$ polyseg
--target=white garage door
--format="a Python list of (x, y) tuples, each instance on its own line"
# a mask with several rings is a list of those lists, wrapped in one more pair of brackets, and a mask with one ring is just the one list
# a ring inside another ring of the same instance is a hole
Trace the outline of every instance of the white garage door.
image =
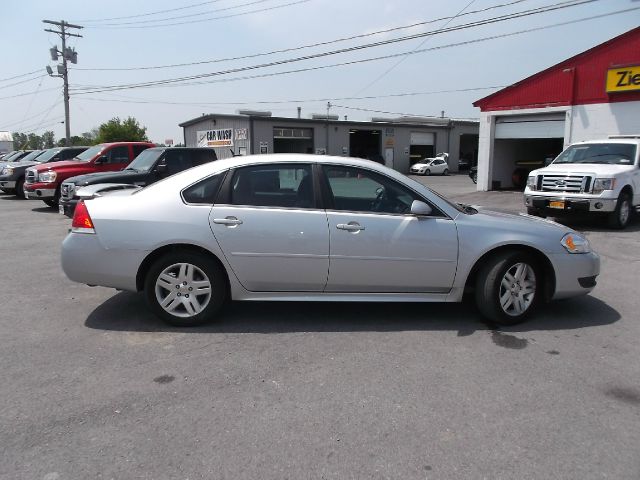
[(539, 138), (564, 138), (565, 122), (565, 113), (558, 114), (544, 114), (521, 116), (522, 115), (499, 117), (496, 120), (495, 139), (516, 139)]
[(410, 132), (410, 145), (435, 145), (435, 133), (417, 132)]

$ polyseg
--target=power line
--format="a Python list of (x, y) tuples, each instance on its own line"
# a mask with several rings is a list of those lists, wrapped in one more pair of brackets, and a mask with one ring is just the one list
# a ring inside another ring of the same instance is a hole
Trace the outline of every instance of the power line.
[[(34, 92), (26, 92), (18, 94), (2, 97), (0, 97), (0, 100), (17, 98), (32, 95), (33, 95), (39, 92), (36, 91), (32, 91)], [(44, 92), (49, 91), (58, 90), (58, 87), (54, 87), (46, 89), (41, 89), (40, 92)]]
[(181, 22), (169, 23), (154, 25), (124, 26), (117, 26), (117, 24), (113, 26), (105, 25), (93, 25), (87, 26), (87, 28), (100, 29), (98, 28), (109, 29), (144, 29), (191, 24), (231, 18), (265, 12), (297, 5), (309, 2), (310, 0), (298, 0), (292, 2), (264, 8), (252, 10), (245, 12), (195, 20)]
[(38, 80), (41, 80), (41, 83), (43, 78), (47, 76), (48, 75), (44, 74), (33, 78), (16, 82), (11, 84), (5, 85), (0, 86), (3, 89), (31, 82)]
[(504, 88), (507, 85), (498, 85), (494, 86), (478, 87), (460, 89), (454, 89), (433, 91), (415, 92), (406, 92), (391, 94), (350, 97), (330, 97), (306, 99), (266, 100), (226, 102), (175, 102), (163, 100), (156, 100), (127, 97), (115, 94), (108, 94), (123, 98), (122, 100), (111, 98), (83, 97), (80, 99), (94, 101), (139, 104), (152, 104), (198, 106), (215, 106), (263, 105), (291, 104), (302, 103), (317, 103), (331, 101), (356, 100), (368, 100), (386, 98), (409, 97), (413, 96), (430, 95), (449, 93), (461, 93)]
[(32, 75), (38, 73), (42, 71), (43, 70), (39, 68), (39, 69), (33, 71), (18, 75), (1, 79), (0, 78), (0, 82), (2, 82), (7, 81)]
[[(357, 91), (356, 94), (357, 95), (367, 90), (387, 75), (396, 68), (409, 57), (407, 56), (402, 57), (380, 75), (373, 80), (364, 87)], [(447, 27), (450, 23), (460, 16), (468, 8), (476, 1), (472, 0), (456, 14), (447, 21), (441, 28), (443, 29)], [(426, 37), (414, 50), (422, 48), (432, 37)]]
[(107, 21), (126, 19), (133, 18), (137, 18), (171, 12), (183, 10), (220, 2), (221, 0), (212, 0), (176, 8), (156, 11), (147, 13), (117, 17), (106, 18), (102, 19), (90, 19), (76, 21), (79, 23), (89, 23)]
[[(341, 105), (332, 104), (332, 107), (341, 108), (349, 110), (361, 111), (375, 113), (406, 116), (409, 117), (431, 117), (440, 118), (436, 115), (430, 115), (416, 114), (378, 110), (364, 108), (352, 107)], [(457, 118), (460, 120), (478, 120), (478, 117), (469, 117), (467, 118)]]
[[(532, 32), (579, 23), (586, 21), (598, 19), (629, 12), (640, 10), (640, 6), (631, 8), (559, 23), (513, 32), (505, 34), (495, 35), (467, 41), (428, 48), (410, 52), (410, 54), (417, 54), (461, 46), (465, 46), (497, 39), (501, 39)], [(402, 53), (332, 64), (285, 71), (231, 78), (198, 82), (193, 82), (187, 85), (202, 84), (219, 83), (278, 76), (297, 73), (313, 71), (342, 66), (347, 66), (371, 62), (374, 61), (399, 57), (408, 53), (404, 52)], [(79, 94), (95, 93), (114, 90), (97, 90), (95, 91), (79, 92)], [(119, 88), (118, 90), (138, 88), (143, 87), (129, 87), (127, 88)], [(168, 86), (183, 86), (188, 84), (170, 85)]]
[[(18, 122), (8, 125), (10, 126), (1, 127), (0, 130), (11, 130), (16, 128), (16, 126), (40, 116), (44, 113), (49, 111), (52, 107), (47, 107), (47, 108), (33, 115)], [(62, 103), (59, 99), (58, 99), (54, 105), (58, 105)]]
[[(176, 20), (206, 15), (212, 15), (220, 12), (232, 10), (267, 2), (274, 0), (251, 0), (253, 1), (241, 4), (218, 9), (210, 12), (199, 12), (185, 15), (159, 19), (141, 20), (130, 22), (106, 23), (96, 26), (92, 26), (88, 28), (104, 28), (112, 26), (117, 26), (117, 27), (129, 25), (151, 24), (154, 23), (175, 21)], [(157, 26), (165, 26), (163, 25), (154, 25)]]
[[(389, 28), (373, 32), (346, 37), (294, 47), (240, 56), (173, 64), (169, 64), (152, 66), (130, 67), (100, 68), (74, 68), (74, 70), (91, 71), (131, 71), (173, 68), (224, 62), (241, 60), (284, 53), (322, 46), (384, 34), (390, 33), (396, 31), (414, 28), (454, 18), (454, 16), (427, 20), (403, 26)], [(496, 5), (460, 14), (459, 17), (481, 13), (491, 10), (515, 5), (529, 0), (515, 0), (510, 2)]]
[[(179, 83), (183, 85), (188, 85), (187, 81), (236, 73), (320, 58), (401, 42), (412, 39), (441, 34), (504, 21), (575, 6), (593, 2), (598, 0), (581, 0), (570, 2), (565, 2), (551, 6), (538, 8), (469, 23), (458, 26), (391, 39), (334, 50), (266, 63), (195, 75), (133, 84), (124, 84), (108, 86), (95, 86), (93, 91), (89, 86), (75, 91), (79, 93), (96, 93), (106, 91), (140, 88)], [(390, 58), (397, 58), (401, 56), (430, 50), (424, 49), (377, 57), (358, 61), (346, 62), (333, 65), (340, 66)], [(328, 68), (325, 66), (305, 68), (297, 71), (310, 71), (315, 69)], [(193, 82), (189, 84), (200, 84), (204, 82)]]

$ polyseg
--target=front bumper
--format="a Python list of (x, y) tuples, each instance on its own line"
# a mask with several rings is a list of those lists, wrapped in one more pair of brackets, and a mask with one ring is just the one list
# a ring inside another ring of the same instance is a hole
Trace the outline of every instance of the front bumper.
[(5, 189), (15, 189), (16, 185), (16, 181), (10, 181), (0, 180), (0, 188)]
[(72, 218), (79, 200), (74, 198), (67, 200), (59, 200), (59, 213), (65, 215), (70, 218)]
[(411, 168), (410, 171), (411, 174), (423, 174), (426, 172), (427, 168), (426, 167), (424, 168)]
[(596, 278), (600, 272), (600, 258), (595, 252), (584, 254), (574, 254), (564, 253), (549, 255), (551, 261), (555, 271), (556, 282), (554, 296), (551, 298), (556, 299), (568, 298), (587, 294), (595, 288), (596, 284)]
[(25, 198), (32, 199), (38, 199), (42, 200), (47, 199), (54, 198), (56, 193), (56, 189), (55, 185), (51, 184), (39, 183), (35, 183), (29, 184), (25, 183), (24, 186)]
[[(576, 213), (608, 213), (615, 211), (617, 199), (599, 198), (582, 198), (578, 197), (557, 195), (549, 196), (530, 194), (524, 194), (524, 202), (527, 207), (537, 209), (549, 213), (550, 215), (554, 214), (558, 215)], [(551, 206), (551, 202), (562, 202), (563, 208), (556, 208)]]

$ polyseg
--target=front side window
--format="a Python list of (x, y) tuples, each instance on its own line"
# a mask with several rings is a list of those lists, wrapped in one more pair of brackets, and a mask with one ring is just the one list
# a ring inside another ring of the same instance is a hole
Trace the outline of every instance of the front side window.
[(89, 161), (93, 158), (101, 153), (105, 147), (104, 145), (97, 145), (88, 149), (83, 152), (76, 155), (75, 159), (82, 161)]
[(173, 149), (167, 151), (164, 161), (167, 167), (167, 175), (172, 175), (192, 167), (194, 165), (192, 151), (181, 149)]
[(329, 186), (333, 204), (330, 209), (343, 211), (366, 212), (401, 214), (410, 213), (411, 205), (414, 200), (425, 201), (411, 191), (397, 182), (384, 176), (368, 170), (352, 167), (324, 165), (323, 170)]
[(286, 165), (261, 165), (239, 168), (235, 171), (231, 184), (231, 194), (230, 203), (235, 205), (262, 206), (292, 208), (314, 208), (314, 197), (311, 165), (302, 164), (294, 165), (288, 164)]

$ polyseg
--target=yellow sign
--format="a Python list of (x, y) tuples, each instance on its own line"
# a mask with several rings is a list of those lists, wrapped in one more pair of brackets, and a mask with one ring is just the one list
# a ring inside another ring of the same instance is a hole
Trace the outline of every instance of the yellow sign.
[(607, 72), (606, 89), (607, 92), (622, 92), (640, 90), (640, 65), (634, 66), (620, 68), (610, 69)]

